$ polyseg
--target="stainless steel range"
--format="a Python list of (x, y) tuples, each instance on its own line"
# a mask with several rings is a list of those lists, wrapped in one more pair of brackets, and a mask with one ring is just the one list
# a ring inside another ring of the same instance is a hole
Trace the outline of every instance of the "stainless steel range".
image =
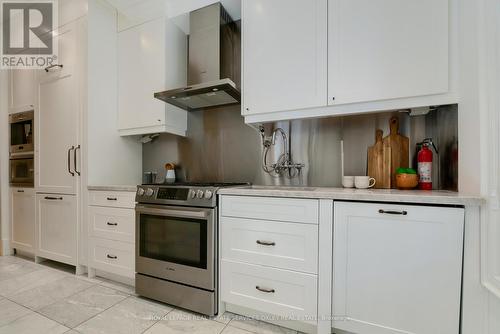
[(136, 294), (211, 316), (218, 314), (218, 241), (217, 190), (222, 187), (245, 185), (245, 183), (176, 183), (178, 184), (146, 185), (138, 186), (136, 198)]

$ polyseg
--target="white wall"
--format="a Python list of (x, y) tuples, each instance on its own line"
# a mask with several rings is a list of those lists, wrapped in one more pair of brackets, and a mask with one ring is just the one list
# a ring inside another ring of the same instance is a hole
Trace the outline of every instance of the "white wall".
[(499, 174), (500, 143), (498, 133), (500, 127), (498, 114), (500, 106), (500, 35), (499, 14), (500, 0), (479, 0), (475, 1), (459, 0), (460, 34), (460, 91), (461, 101), (459, 105), (460, 162), (459, 169), (460, 191), (473, 194), (480, 194), (490, 202), (481, 208), (481, 216), (468, 221), (465, 237), (463, 307), (462, 334), (500, 334), (500, 293), (493, 293), (500, 281), (495, 282), (491, 279), (500, 274), (500, 257), (499, 253), (500, 241), (500, 224), (497, 208), (498, 200), (495, 196), (499, 189)]
[(9, 211), (9, 137), (8, 114), (8, 72), (5, 70), (0, 70), (0, 223), (1, 227), (0, 232), (0, 253), (7, 254), (10, 252), (9, 247), (10, 234)]
[(133, 185), (141, 183), (142, 165), (142, 146), (139, 142), (137, 137), (119, 137), (117, 129), (117, 120), (118, 114), (117, 95), (117, 13), (112, 7), (102, 0), (90, 0), (89, 4), (88, 27), (88, 131), (88, 185)]

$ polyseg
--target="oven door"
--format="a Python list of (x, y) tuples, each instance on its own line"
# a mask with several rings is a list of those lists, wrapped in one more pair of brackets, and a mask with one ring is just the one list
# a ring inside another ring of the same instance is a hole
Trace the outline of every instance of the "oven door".
[(216, 232), (215, 227), (216, 209), (174, 207), (170, 206), (147, 205), (137, 204), (136, 209), (136, 272), (142, 274), (176, 282), (187, 285), (209, 290), (215, 290), (215, 238)]
[(34, 124), (33, 120), (34, 116), (34, 112), (32, 111), (26, 112), (9, 115), (10, 131), (10, 154), (26, 154), (30, 153), (33, 154), (34, 149), (33, 132)]
[(30, 187), (34, 186), (34, 161), (33, 157), (29, 157), (25, 158), (11, 159), (10, 162), (10, 184), (14, 186), (21, 186)]

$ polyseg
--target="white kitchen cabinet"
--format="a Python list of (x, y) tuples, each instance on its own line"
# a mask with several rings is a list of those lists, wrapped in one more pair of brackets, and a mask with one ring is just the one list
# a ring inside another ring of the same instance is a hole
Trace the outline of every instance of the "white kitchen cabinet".
[(89, 261), (91, 264), (91, 268), (122, 276), (127, 278), (134, 279), (135, 277), (135, 248), (134, 243), (124, 242), (91, 237), (89, 240)]
[(242, 113), (246, 123), (263, 123), (291, 119), (309, 118), (421, 107), (458, 103), (458, 8), (456, 0), (399, 1), (395, 0), (333, 0), (321, 1), (250, 0), (242, 2)]
[(319, 214), (319, 204), (317, 200), (311, 199), (280, 198), (276, 197), (240, 196), (232, 196), (228, 195), (221, 197), (222, 204), (221, 207), (221, 215), (225, 217), (231, 217), (289, 222), (312, 224), (318, 224)]
[(35, 90), (36, 86), (35, 79), (35, 70), (22, 69), (24, 70), (16, 69), (18, 70), (11, 70), (9, 74), (9, 113), (13, 113), (34, 110), (35, 98)]
[(449, 0), (400, 1), (396, 0), (329, 0), (328, 5), (329, 20), (328, 65), (328, 86), (329, 104), (334, 105), (404, 98), (449, 93)]
[(131, 243), (135, 243), (135, 211), (132, 207), (127, 209), (121, 208), (113, 208), (107, 207), (89, 206), (89, 228), (90, 236), (113, 240), (123, 241)]
[(166, 132), (184, 136), (187, 129), (187, 112), (179, 108), (154, 98), (154, 93), (185, 86), (187, 81), (187, 37), (179, 28), (168, 19), (160, 18), (131, 28), (118, 34), (118, 127), (120, 135), (138, 135), (152, 133)]
[(11, 244), (12, 248), (29, 252), (34, 252), (35, 235), (35, 192), (33, 188), (11, 188), (10, 204), (11, 212), (10, 211), (11, 219)]
[(221, 233), (226, 237), (222, 244), (222, 258), (230, 260), (252, 263), (314, 274), (318, 274), (318, 226), (311, 224), (302, 224), (224, 217), (220, 221)]
[(53, 260), (73, 265), (77, 264), (77, 235), (78, 217), (77, 196), (71, 195), (36, 194), (36, 230), (35, 234), (37, 243), (36, 256)]
[(307, 274), (226, 260), (223, 259), (221, 264), (222, 268), (221, 274), (224, 279), (221, 298), (226, 302), (250, 308), (286, 318), (297, 319), (315, 324), (315, 318), (317, 314), (317, 291), (318, 281), (316, 275)]
[(258, 114), (323, 106), (327, 105), (327, 0), (304, 1), (300, 0), (251, 0), (242, 2), (242, 46), (243, 58), (242, 89), (243, 93), (242, 114), (246, 116)]
[(94, 206), (104, 207), (121, 208), (135, 208), (135, 192), (111, 191), (90, 191), (89, 194), (89, 205)]
[(57, 33), (59, 51), (58, 66), (52, 68), (47, 71), (42, 70), (38, 71), (37, 97), (35, 143), (35, 181), (36, 191), (42, 193), (76, 194), (77, 188), (77, 178), (80, 170), (78, 157), (80, 153), (78, 146), (79, 136), (80, 98), (79, 87), (75, 71), (75, 67), (77, 60), (76, 50), (77, 38), (76, 24), (72, 23), (61, 28)]
[(339, 329), (357, 334), (430, 333), (459, 334), (464, 216), (464, 209), (457, 208), (366, 203), (334, 202), (334, 232), (333, 327)]
[(135, 191), (103, 191), (89, 191), (89, 197), (88, 201), (89, 205), (87, 209), (89, 246), (88, 252), (89, 266), (89, 276), (92, 277), (97, 273), (95, 269), (129, 278), (135, 278), (135, 243), (136, 239), (135, 234), (136, 227), (135, 212)]
[[(321, 215), (325, 210), (317, 199), (307, 199), (268, 197), (222, 195), (220, 199), (220, 286), (221, 300), (229, 311), (241, 313), (241, 308), (246, 309), (243, 314), (248, 316), (269, 315), (282, 319), (293, 318), (296, 322), (285, 321), (277, 324), (304, 331), (319, 326), (318, 315), (330, 316), (330, 307), (326, 313), (322, 307), (324, 300), (317, 295), (320, 284), (325, 282), (319, 280), (320, 268), (320, 245), (326, 240), (331, 246), (331, 233), (320, 238), (320, 232), (326, 223), (331, 227), (332, 214), (331, 203), (327, 215)], [(331, 263), (331, 251), (327, 261)], [(328, 290), (328, 300), (330, 300), (330, 290)], [(330, 328), (330, 321), (326, 327)]]

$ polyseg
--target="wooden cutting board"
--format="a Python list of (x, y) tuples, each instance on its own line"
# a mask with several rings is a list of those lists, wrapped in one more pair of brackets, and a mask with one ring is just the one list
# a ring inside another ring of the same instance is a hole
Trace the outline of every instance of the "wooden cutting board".
[(390, 165), (391, 183), (391, 188), (396, 188), (396, 172), (397, 168), (409, 168), (409, 138), (399, 134), (399, 121), (398, 117), (392, 117), (389, 122), (390, 122), (390, 134), (383, 139), (383, 146), (385, 151), (390, 149), (391, 161)]
[(367, 165), (368, 165), (367, 172), (368, 176), (375, 178), (376, 182), (374, 188), (380, 188), (387, 189), (391, 188), (391, 173), (390, 169), (391, 163), (391, 147), (384, 148), (383, 141), (383, 130), (377, 129), (375, 133), (375, 144), (368, 148)]

